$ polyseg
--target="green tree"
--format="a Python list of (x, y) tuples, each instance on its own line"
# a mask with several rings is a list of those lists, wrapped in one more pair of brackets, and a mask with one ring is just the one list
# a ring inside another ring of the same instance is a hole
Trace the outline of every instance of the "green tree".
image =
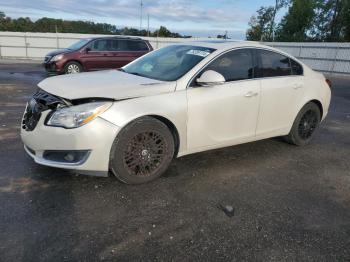
[[(148, 32), (145, 30), (139, 30), (134, 28), (130, 28), (126, 27), (122, 29), (118, 29), (115, 25), (104, 23), (96, 23), (89, 21), (70, 21), (66, 20), (49, 18), (45, 17), (41, 18), (34, 22), (30, 18), (26, 17), (25, 18), (21, 17), (17, 19), (12, 19), (0, 11), (0, 31), (34, 32), (52, 32), (71, 33), (94, 34), (117, 34), (137, 36), (147, 36)], [(166, 27), (162, 26), (152, 34), (155, 36), (166, 37), (184, 37), (180, 35), (181, 34), (170, 32)]]
[(317, 0), (316, 3), (315, 13), (316, 13), (314, 24), (315, 25), (311, 32), (311, 34), (315, 41), (341, 41), (343, 31), (346, 14), (344, 12), (345, 2), (349, 1), (335, 0)]
[(343, 32), (344, 38), (343, 40), (347, 42), (350, 42), (350, 1), (346, 1), (345, 5), (344, 3), (343, 13), (344, 17), (343, 16), (344, 21), (344, 25)]
[(6, 16), (4, 12), (0, 11), (0, 31), (12, 31), (13, 27), (13, 23), (11, 18), (7, 17)]
[(270, 24), (273, 18), (274, 12), (274, 8), (272, 7), (260, 7), (257, 11), (257, 16), (252, 16), (249, 23), (250, 28), (247, 31), (246, 36), (247, 40), (254, 41), (270, 41)]
[(172, 33), (165, 27), (164, 26), (160, 26), (160, 28), (153, 33), (153, 36), (162, 37), (172, 37)]
[(344, 25), (344, 19), (343, 19), (345, 14), (343, 12), (344, 1), (340, 0), (330, 0), (328, 4), (331, 16), (331, 20), (329, 24), (329, 30), (330, 32), (328, 40), (332, 41), (339, 41), (342, 31), (342, 29)]
[(286, 15), (282, 19), (281, 23), (280, 23), (276, 32), (276, 39), (280, 41), (287, 41), (296, 42), (309, 41), (310, 39), (308, 32), (312, 30), (315, 14), (315, 10), (316, 4), (314, 0), (293, 0), (291, 5)]
[(288, 6), (291, 0), (275, 0), (275, 5), (267, 7), (260, 7), (257, 11), (257, 16), (253, 15), (250, 20), (249, 23), (250, 28), (248, 29), (246, 34), (247, 40), (258, 41), (273, 41), (276, 27), (276, 16), (279, 10), (284, 7)]
[(317, 18), (315, 20), (315, 28), (313, 32), (316, 40), (325, 41), (345, 41), (346, 30), (348, 23), (350, 0), (317, 0), (318, 8)]
[(275, 22), (276, 17), (277, 13), (280, 9), (289, 5), (290, 0), (275, 0), (275, 4), (273, 12), (270, 23), (270, 27), (268, 37), (268, 39), (272, 39), (272, 41), (274, 40)]

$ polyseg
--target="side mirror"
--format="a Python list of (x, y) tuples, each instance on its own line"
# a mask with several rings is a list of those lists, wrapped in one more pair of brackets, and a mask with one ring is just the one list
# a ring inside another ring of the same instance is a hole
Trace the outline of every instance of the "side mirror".
[(90, 47), (86, 47), (85, 49), (85, 53), (89, 53), (91, 50), (91, 48)]
[(206, 70), (201, 76), (201, 77), (196, 79), (196, 81), (199, 85), (204, 86), (208, 86), (222, 84), (226, 81), (225, 80), (224, 76), (217, 72), (212, 70)]

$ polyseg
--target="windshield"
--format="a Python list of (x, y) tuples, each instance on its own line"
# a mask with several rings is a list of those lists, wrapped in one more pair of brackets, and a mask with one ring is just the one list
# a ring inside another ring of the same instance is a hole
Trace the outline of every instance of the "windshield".
[(201, 61), (215, 50), (215, 49), (205, 47), (184, 45), (172, 45), (157, 50), (122, 68), (124, 72), (162, 81), (174, 81), (180, 78)]
[(82, 39), (77, 42), (69, 46), (68, 49), (74, 50), (78, 50), (79, 49), (89, 42), (92, 39)]

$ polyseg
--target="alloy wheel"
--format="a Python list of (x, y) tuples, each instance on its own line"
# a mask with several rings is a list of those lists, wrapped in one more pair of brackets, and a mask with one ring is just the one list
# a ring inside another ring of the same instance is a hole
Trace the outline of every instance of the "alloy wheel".
[(149, 176), (153, 174), (161, 165), (165, 157), (165, 154), (167, 150), (167, 145), (165, 139), (162, 135), (157, 132), (153, 131), (146, 131), (141, 133), (140, 133), (133, 137), (126, 146), (123, 157), (124, 165), (130, 174), (137, 176)]
[(70, 64), (67, 68), (67, 74), (72, 74), (81, 72), (80, 71), (80, 69), (78, 65), (74, 64)]
[(312, 110), (307, 110), (309, 111), (305, 112), (300, 121), (298, 127), (298, 133), (300, 137), (301, 138), (305, 140), (310, 138), (312, 135), (317, 126), (318, 120), (317, 113)]

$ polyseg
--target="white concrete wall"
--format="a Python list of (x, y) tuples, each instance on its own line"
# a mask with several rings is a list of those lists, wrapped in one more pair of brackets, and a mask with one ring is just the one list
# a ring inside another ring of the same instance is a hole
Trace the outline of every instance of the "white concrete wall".
[[(16, 58), (37, 59), (41, 60), (50, 51), (60, 48), (64, 48), (82, 38), (86, 38), (96, 36), (103, 36), (101, 35), (51, 33), (32, 33), (10, 32), (0, 32), (0, 58)], [(264, 44), (278, 48), (300, 59), (316, 70), (329, 73), (332, 72), (344, 74), (350, 74), (350, 43), (288, 43), (268, 42)], [(174, 38), (165, 38), (143, 37), (148, 40), (155, 49), (163, 47), (167, 45), (188, 41), (200, 40), (203, 39), (207, 40), (207, 38), (192, 38), (188, 39)]]
[[(60, 48), (65, 48), (82, 38), (86, 38), (100, 36), (105, 36), (103, 35), (77, 34), (49, 33), (32, 33), (10, 32), (0, 32), (0, 58), (19, 58), (42, 59), (50, 51)], [(191, 41), (198, 40), (198, 38), (185, 39), (175, 38), (166, 38), (146, 37), (142, 37), (148, 40), (155, 49), (160, 48), (173, 43), (177, 43), (185, 41)]]
[(263, 44), (265, 44), (282, 50), (298, 58), (315, 70), (323, 72), (330, 73), (350, 74), (350, 43), (285, 43), (271, 42), (267, 42)]

